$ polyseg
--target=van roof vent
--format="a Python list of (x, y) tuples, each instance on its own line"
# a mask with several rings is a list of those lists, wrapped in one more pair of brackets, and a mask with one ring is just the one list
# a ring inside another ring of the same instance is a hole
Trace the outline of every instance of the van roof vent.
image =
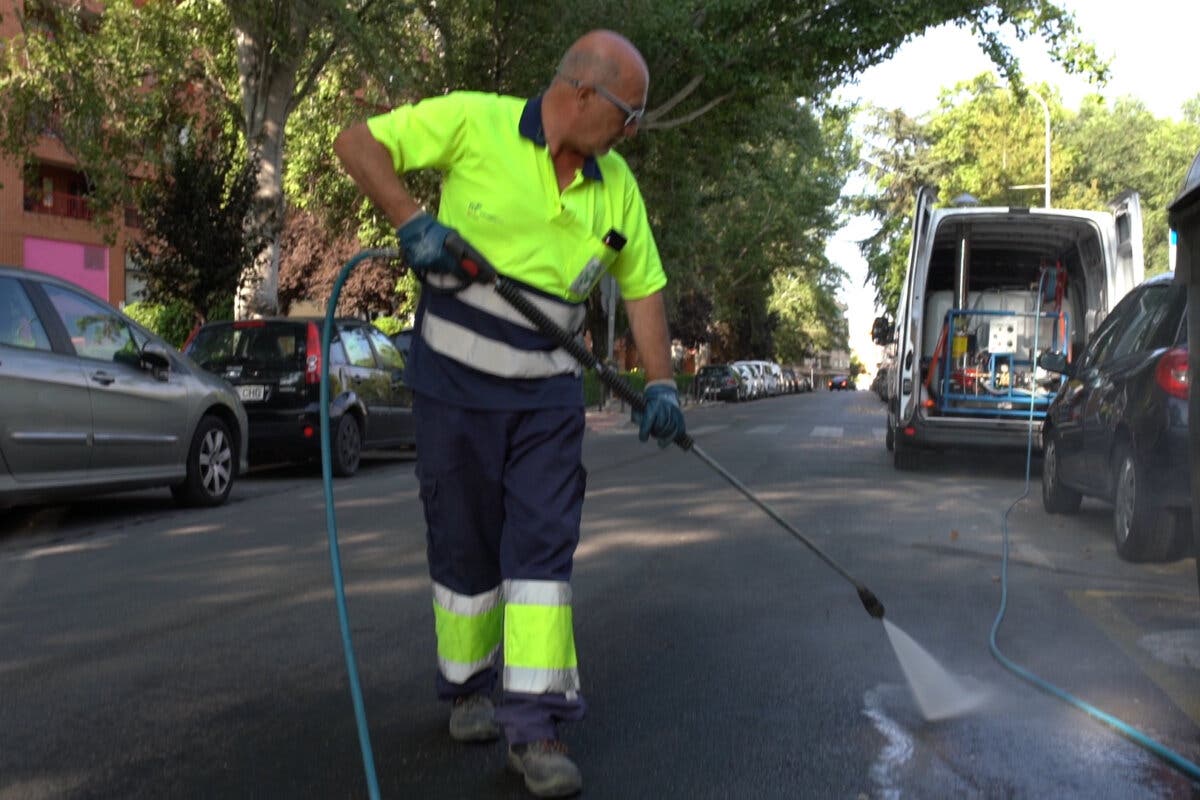
[(952, 206), (957, 207), (964, 207), (979, 206), (980, 202), (978, 199), (968, 193), (963, 193), (952, 200)]

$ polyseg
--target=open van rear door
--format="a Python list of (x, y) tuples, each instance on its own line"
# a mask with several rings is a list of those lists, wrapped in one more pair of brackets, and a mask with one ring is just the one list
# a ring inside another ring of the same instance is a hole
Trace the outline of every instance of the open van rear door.
[(1113, 273), (1108, 276), (1107, 285), (1109, 289), (1107, 300), (1108, 307), (1105, 312), (1110, 311), (1125, 294), (1144, 280), (1143, 226), (1139, 195), (1132, 190), (1121, 194), (1111, 205), (1114, 216), (1116, 257), (1111, 266)]
[(909, 254), (904, 287), (897, 315), (896, 341), (897, 345), (895, 379), (891, 392), (896, 401), (896, 427), (901, 426), (911, 419), (915, 404), (915, 392), (920, 384), (920, 361), (924, 287), (929, 260), (921, 258), (930, 234), (932, 208), (937, 196), (937, 188), (923, 187), (918, 190), (913, 219)]

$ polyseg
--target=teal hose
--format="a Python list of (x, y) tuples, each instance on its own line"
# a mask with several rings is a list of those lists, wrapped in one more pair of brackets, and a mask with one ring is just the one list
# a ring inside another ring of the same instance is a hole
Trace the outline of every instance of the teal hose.
[(342, 286), (352, 270), (360, 262), (369, 258), (395, 259), (399, 253), (394, 249), (362, 250), (345, 264), (333, 286), (326, 313), (321, 342), (320, 421), (322, 472), (326, 512), (326, 521), (332, 574), (343, 647), (364, 769), (371, 800), (379, 800), (380, 796), (365, 710), (351, 636), (345, 596), (338, 540), (333, 491), (329, 408), (330, 404), (329, 389), (329, 353), (336, 308)]
[[(1006, 611), (1008, 591), (1009, 515), (1029, 495), (1034, 423), (1034, 394), (1031, 390), (1030, 416), (1028, 426), (1024, 492), (1008, 508), (1003, 515), (1002, 536), (1001, 595), (998, 612), (991, 629), (989, 642), (991, 653), (1002, 666), (1037, 688), (1073, 706), (1110, 727), (1123, 736), (1149, 751), (1192, 780), (1200, 782), (1200, 767), (1116, 717), (1093, 706), (1052, 684), (1009, 659), (1000, 651), (996, 638)], [(1038, 340), (1043, 282), (1047, 273), (1043, 272), (1038, 288), (1033, 353), (1038, 353)]]

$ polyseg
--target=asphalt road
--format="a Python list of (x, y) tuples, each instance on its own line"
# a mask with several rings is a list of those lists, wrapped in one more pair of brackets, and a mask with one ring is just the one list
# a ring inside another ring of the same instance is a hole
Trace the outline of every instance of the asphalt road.
[[(923, 719), (882, 624), (867, 615), (852, 587), (690, 454), (640, 444), (621, 415), (594, 415), (585, 448), (590, 484), (574, 584), (576, 635), (589, 718), (563, 729), (593, 798), (1194, 797), (1200, 787), (1111, 729), (1016, 677), (994, 658), (987, 643), (998, 610), (1006, 508), (1010, 550), (1006, 613), (996, 639), (1005, 657), (1130, 724), (1195, 763), (1200, 757), (1200, 645), (1195, 564), (1126, 565), (1114, 555), (1106, 506), (1088, 501), (1076, 518), (1048, 517), (1041, 509), (1036, 477), (1025, 501), (1024, 454), (930, 454), (915, 473), (895, 473), (883, 446), (883, 409), (872, 393), (819, 393), (689, 409), (689, 429), (700, 446), (879, 596), (895, 622), (959, 681), (986, 694), (982, 707), (938, 722)], [(174, 510), (165, 490), (5, 513), (0, 534), (0, 798), (356, 798), (367, 796), (332, 594), (321, 485), (313, 469), (292, 467), (251, 472), (224, 508), (196, 512)], [(358, 476), (337, 483), (337, 515), (354, 638), (382, 795), (389, 798), (521, 798), (520, 780), (505, 771), (502, 744), (462, 747), (446, 735), (446, 709), (433, 698), (433, 632), (420, 511), (410, 455), (369, 458)]]

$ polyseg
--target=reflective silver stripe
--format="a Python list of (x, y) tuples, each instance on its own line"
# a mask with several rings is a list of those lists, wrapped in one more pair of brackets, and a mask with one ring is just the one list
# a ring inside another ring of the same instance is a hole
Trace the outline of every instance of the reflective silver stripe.
[(577, 669), (540, 669), (506, 666), (503, 673), (503, 688), (507, 691), (521, 692), (530, 694), (561, 693), (571, 695), (580, 690), (580, 681)]
[(438, 583), (433, 581), (433, 591), (434, 601), (442, 608), (452, 613), (462, 616), (478, 616), (490, 610), (499, 604), (501, 597), (501, 586), (473, 596), (457, 593)]
[[(472, 307), (525, 328), (536, 330), (536, 326), (528, 320), (490, 286), (482, 284), (472, 284), (456, 294), (456, 299)], [(586, 306), (582, 304), (573, 304), (551, 298), (521, 289), (521, 294), (561, 328), (570, 332), (580, 330), (586, 318)]]
[(501, 377), (520, 378), (540, 378), (577, 372), (581, 369), (574, 358), (561, 348), (550, 351), (534, 351), (524, 350), (493, 340), (485, 338), (465, 327), (437, 316), (427, 311), (424, 315), (421, 330), (422, 339), (434, 351), (480, 371)]
[(470, 664), (466, 664), (449, 660), (439, 656), (438, 661), (439, 671), (449, 682), (463, 684), (471, 677), (496, 663), (501, 647), (498, 643), (484, 659)]
[(556, 606), (570, 606), (572, 599), (572, 591), (569, 583), (560, 581), (542, 580), (526, 580), (512, 579), (503, 581), (503, 592), (506, 603), (525, 605)]

